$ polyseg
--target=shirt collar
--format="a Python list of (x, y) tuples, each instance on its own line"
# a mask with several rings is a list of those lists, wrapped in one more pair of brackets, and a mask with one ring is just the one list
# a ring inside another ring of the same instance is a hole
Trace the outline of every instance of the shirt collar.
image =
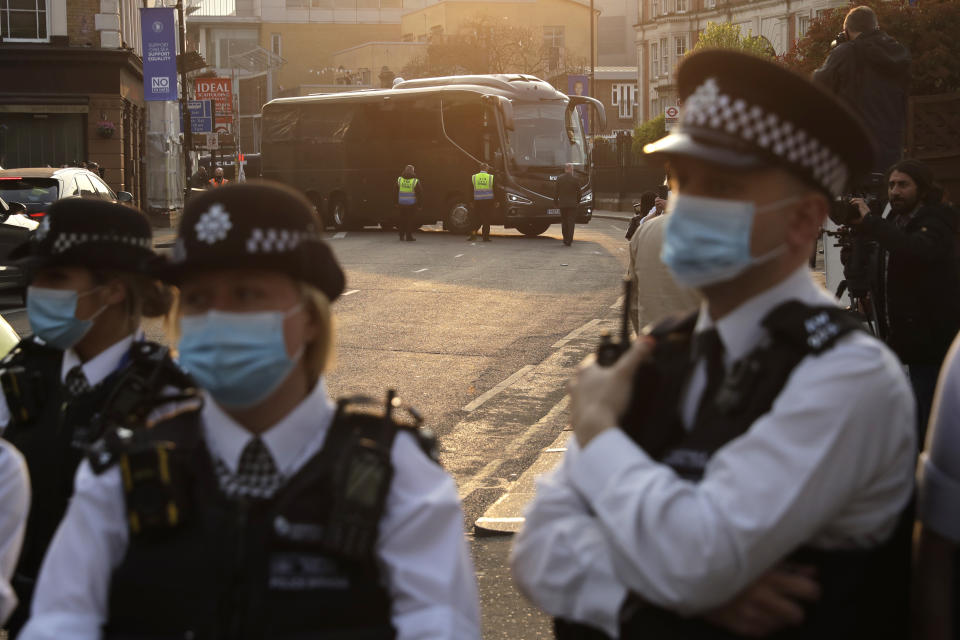
[[(326, 432), (334, 416), (336, 405), (331, 401), (324, 378), (320, 378), (313, 389), (302, 402), (277, 423), (261, 434), (261, 439), (271, 455), (280, 473), (288, 477), (298, 468), (305, 451), (309, 451), (307, 445), (319, 436), (319, 432)], [(207, 393), (201, 415), (204, 428), (205, 439), (213, 455), (221, 460), (232, 473), (236, 473), (241, 453), (254, 434), (235, 422)]]
[(75, 366), (82, 365), (82, 369), (88, 383), (91, 387), (100, 383), (108, 376), (119, 368), (124, 358), (129, 351), (134, 340), (139, 337), (139, 332), (128, 336), (115, 343), (83, 364), (79, 357), (72, 348), (65, 351), (62, 361), (61, 372), (61, 382), (65, 381), (67, 373)]
[(762, 320), (776, 307), (789, 300), (797, 300), (812, 305), (836, 305), (836, 300), (816, 284), (807, 266), (803, 266), (779, 283), (749, 299), (715, 323), (710, 316), (706, 301), (702, 304), (695, 331), (699, 333), (715, 326), (725, 348), (724, 362), (727, 367), (744, 357), (768, 335), (761, 325)]

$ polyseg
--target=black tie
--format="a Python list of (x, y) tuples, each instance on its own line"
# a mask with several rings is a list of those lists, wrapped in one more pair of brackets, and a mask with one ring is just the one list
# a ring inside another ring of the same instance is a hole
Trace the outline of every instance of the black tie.
[(225, 465), (221, 463), (217, 465), (222, 489), (230, 497), (246, 497), (264, 499), (271, 498), (282, 483), (282, 478), (269, 451), (259, 437), (254, 437), (247, 443), (242, 452), (239, 460), (236, 474), (230, 474)]
[(69, 370), (66, 376), (64, 383), (66, 389), (70, 397), (75, 397), (87, 392), (91, 388), (82, 368), (82, 365), (76, 365)]
[(697, 360), (703, 360), (706, 366), (707, 382), (699, 401), (695, 419), (695, 424), (699, 422), (712, 402), (723, 380), (725, 373), (723, 360), (724, 346), (716, 329), (710, 329), (698, 334), (695, 339), (695, 353)]

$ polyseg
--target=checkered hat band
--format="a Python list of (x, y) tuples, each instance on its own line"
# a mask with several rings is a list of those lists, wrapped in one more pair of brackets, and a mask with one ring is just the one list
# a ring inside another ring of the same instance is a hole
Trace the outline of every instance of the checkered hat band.
[(298, 247), (302, 242), (320, 240), (322, 235), (313, 231), (304, 231), (284, 229), (268, 229), (254, 228), (246, 242), (246, 251), (251, 254), (262, 253), (280, 253), (292, 251)]
[(106, 233), (68, 232), (58, 234), (53, 243), (51, 250), (53, 254), (59, 254), (81, 245), (91, 243), (107, 243), (131, 246), (147, 249), (152, 247), (151, 238), (147, 237), (134, 236)]
[(849, 176), (848, 168), (838, 155), (823, 143), (789, 121), (756, 105), (748, 104), (743, 98), (734, 98), (719, 91), (715, 79), (710, 78), (683, 102), (682, 127), (689, 130), (699, 128), (713, 130), (729, 136), (735, 136), (750, 146), (758, 147), (792, 165), (798, 166), (809, 172), (815, 181), (834, 196), (840, 195), (846, 186)]

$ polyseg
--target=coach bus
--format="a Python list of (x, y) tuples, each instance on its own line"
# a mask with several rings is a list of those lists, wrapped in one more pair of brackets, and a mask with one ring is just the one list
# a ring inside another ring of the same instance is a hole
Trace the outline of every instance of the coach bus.
[(590, 222), (594, 203), (587, 144), (577, 107), (595, 109), (600, 130), (606, 121), (602, 103), (590, 97), (564, 95), (542, 80), (527, 75), (475, 75), (399, 81), (390, 89), (275, 99), (263, 107), (262, 177), (283, 182), (302, 191), (315, 205), (327, 225), (348, 229), (377, 224), (387, 227), (396, 224), (394, 184), (406, 165), (413, 164), (424, 189), (424, 201), (416, 224), (442, 223), (445, 229), (461, 234), (473, 227), (471, 177), (484, 162), (492, 167), (498, 192), (502, 194), (492, 222), (535, 237), (560, 218), (554, 203), (555, 181), (569, 162), (584, 186), (577, 222)]

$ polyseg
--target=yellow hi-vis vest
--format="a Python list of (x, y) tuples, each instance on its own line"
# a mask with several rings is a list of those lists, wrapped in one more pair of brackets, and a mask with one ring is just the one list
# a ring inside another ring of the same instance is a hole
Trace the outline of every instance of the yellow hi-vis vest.
[(400, 177), (398, 180), (399, 191), (398, 200), (400, 205), (416, 205), (416, 199), (415, 188), (419, 180), (415, 178), (406, 178)]
[(493, 185), (494, 176), (486, 172), (481, 171), (472, 176), (472, 181), (474, 192), (474, 200), (490, 200), (494, 198)]

